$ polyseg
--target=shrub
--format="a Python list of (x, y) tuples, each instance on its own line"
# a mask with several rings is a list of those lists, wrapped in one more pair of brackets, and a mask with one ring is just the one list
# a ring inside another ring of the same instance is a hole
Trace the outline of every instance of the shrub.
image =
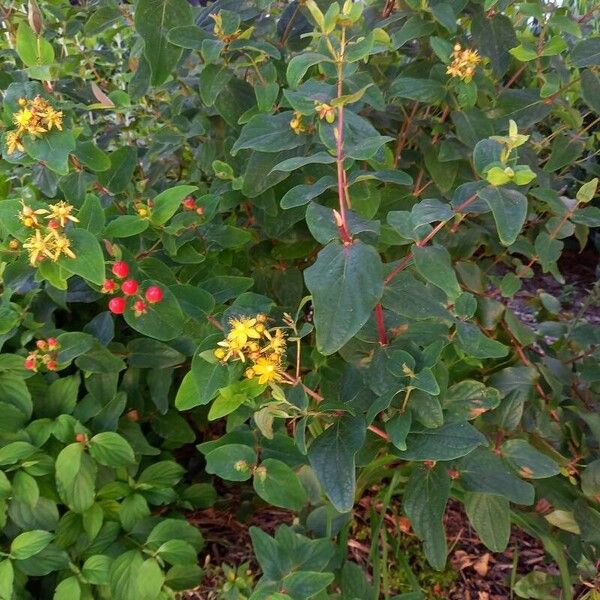
[(448, 550), (442, 519), (449, 498), (463, 502), (470, 524), (492, 552), (505, 550), (512, 522), (539, 538), (559, 568), (562, 598), (571, 598), (577, 577), (593, 576), (600, 535), (600, 475), (598, 407), (600, 331), (583, 316), (598, 286), (577, 314), (565, 314), (560, 299), (541, 289), (530, 298), (535, 324), (525, 323), (511, 300), (538, 271), (565, 283), (557, 262), (569, 237), (582, 249), (600, 218), (597, 206), (600, 37), (590, 36), (596, 16), (536, 1), (516, 5), (508, 0), (405, 0), (397, 2), (218, 2), (194, 9), (184, 0), (70, 2), (29, 1), (2, 7), (2, 155), (0, 183), (2, 282), (0, 380), (0, 598), (165, 598), (200, 583), (201, 533), (184, 519), (188, 511), (212, 506), (217, 495), (254, 491), (254, 501), (294, 511), (298, 521), (270, 535), (255, 527), (250, 532), (262, 576), (250, 598), (378, 598), (380, 581), (369, 582), (344, 551), (356, 498), (380, 488), (384, 509), (398, 496), (431, 566), (443, 570)]

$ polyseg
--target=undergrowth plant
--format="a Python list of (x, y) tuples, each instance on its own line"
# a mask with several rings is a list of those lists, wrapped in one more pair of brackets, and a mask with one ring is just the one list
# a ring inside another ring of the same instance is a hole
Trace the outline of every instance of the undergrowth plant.
[[(224, 0), (196, 7), (183, 0), (37, 0), (9, 0), (1, 5), (0, 82), (2, 105), (0, 180), (0, 598), (158, 600), (201, 584), (202, 533), (185, 518), (218, 502), (221, 511), (270, 506), (291, 510), (294, 519), (271, 535), (257, 527), (249, 529), (261, 578), (227, 567), (224, 594), (253, 600), (364, 599), (390, 595), (387, 556), (411, 573), (393, 536), (416, 535), (432, 568), (443, 571), (449, 551), (442, 518), (449, 499), (463, 504), (470, 525), (491, 552), (505, 551), (513, 524), (539, 539), (561, 575), (535, 575), (564, 599), (573, 598), (576, 584), (593, 580), (600, 541), (599, 329), (582, 310), (570, 310), (538, 283), (552, 277), (561, 284), (600, 221), (597, 197), (600, 102), (598, 8), (581, 2), (577, 10), (538, 0), (368, 0), (359, 2)], [(356, 500), (373, 495), (371, 573), (348, 560), (346, 550)], [(411, 523), (409, 530), (386, 532), (387, 510)], [(423, 598), (416, 577), (415, 586), (401, 598)], [(599, 301), (596, 285), (583, 308)], [(529, 309), (514, 302), (526, 290)], [(567, 244), (570, 258), (558, 265)]]

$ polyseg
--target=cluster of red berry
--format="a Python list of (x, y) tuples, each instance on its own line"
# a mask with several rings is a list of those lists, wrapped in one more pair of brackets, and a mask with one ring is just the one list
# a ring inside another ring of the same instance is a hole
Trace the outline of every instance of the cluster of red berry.
[[(125, 280), (119, 284), (113, 279), (109, 278), (105, 280), (101, 290), (105, 293), (115, 293), (119, 288), (124, 295), (112, 298), (108, 304), (109, 310), (114, 314), (122, 314), (126, 311), (127, 297), (135, 297), (138, 293), (139, 285), (138, 281), (132, 278), (128, 278), (129, 272), (129, 265), (124, 261), (116, 261), (113, 265), (112, 272), (118, 279)], [(156, 286), (149, 286), (145, 292), (144, 299), (139, 295), (135, 300), (133, 305), (134, 315), (139, 316), (147, 312), (148, 304), (155, 304), (161, 302), (163, 298), (163, 293), (160, 287)]]
[(56, 338), (51, 337), (46, 340), (41, 339), (36, 341), (36, 350), (30, 352), (24, 363), (24, 367), (29, 370), (36, 371), (38, 370), (40, 366), (44, 366), (50, 371), (55, 371), (58, 366), (56, 359), (60, 346)]

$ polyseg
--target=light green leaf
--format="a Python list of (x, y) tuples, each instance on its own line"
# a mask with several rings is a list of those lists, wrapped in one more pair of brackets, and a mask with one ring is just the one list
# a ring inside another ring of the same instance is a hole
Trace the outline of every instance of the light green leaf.
[(295, 472), (286, 464), (278, 460), (269, 458), (262, 462), (255, 472), (253, 482), (254, 489), (259, 496), (268, 503), (272, 505), (296, 511), (300, 511), (307, 502), (307, 495)]
[(135, 462), (135, 456), (133, 450), (127, 441), (117, 433), (106, 431), (95, 435), (89, 441), (89, 448), (90, 454), (98, 463), (114, 468), (127, 466)]
[(35, 555), (42, 551), (52, 540), (55, 536), (51, 532), (40, 530), (31, 530), (20, 534), (11, 542), (10, 551), (11, 556), (17, 560), (22, 560)]

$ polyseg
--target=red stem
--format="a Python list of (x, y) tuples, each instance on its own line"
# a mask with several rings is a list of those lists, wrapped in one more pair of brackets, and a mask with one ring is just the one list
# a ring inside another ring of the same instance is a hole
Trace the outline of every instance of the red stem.
[(388, 345), (387, 336), (385, 327), (383, 309), (381, 303), (378, 303), (375, 308), (375, 317), (379, 340), (380, 345)]

